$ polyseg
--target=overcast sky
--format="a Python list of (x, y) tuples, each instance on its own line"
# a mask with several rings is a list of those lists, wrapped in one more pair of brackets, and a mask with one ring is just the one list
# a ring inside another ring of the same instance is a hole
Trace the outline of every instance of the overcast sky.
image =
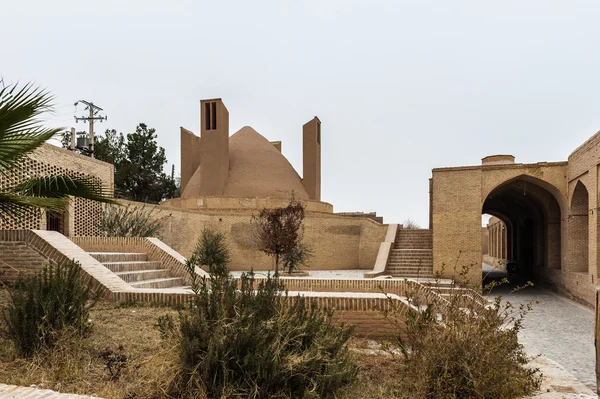
[(7, 82), (32, 80), (56, 94), (56, 113), (49, 121), (55, 125), (88, 129), (81, 123), (73, 125), (74, 101), (84, 99), (103, 107), (109, 119), (96, 129), (112, 128), (127, 134), (141, 121), (157, 129), (159, 145), (165, 147), (168, 159), (179, 170), (179, 126), (199, 132), (199, 99), (221, 97), (229, 109), (231, 133), (248, 124), (271, 141), (283, 140), (283, 153), (302, 174), (301, 125), (316, 115), (322, 120), (322, 199), (333, 204), (335, 211), (377, 211), (388, 224), (411, 218), (424, 227), (428, 222), (428, 181), (432, 168), (479, 164), (483, 156), (500, 153), (513, 154), (518, 162), (565, 161), (570, 152), (600, 128), (600, 4), (597, 0), (439, 1), (314, 0), (240, 1), (14, 1), (0, 0), (0, 73)]

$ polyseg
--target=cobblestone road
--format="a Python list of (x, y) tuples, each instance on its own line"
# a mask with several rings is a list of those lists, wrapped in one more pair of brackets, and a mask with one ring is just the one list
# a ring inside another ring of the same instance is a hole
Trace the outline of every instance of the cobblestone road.
[(509, 287), (499, 287), (493, 292), (493, 296), (500, 295), (515, 305), (535, 301), (540, 302), (533, 305), (532, 311), (526, 316), (521, 335), (521, 343), (528, 348), (535, 348), (545, 356), (557, 362), (595, 392), (595, 360), (594, 337), (594, 311), (567, 298), (540, 287), (533, 286), (511, 293)]

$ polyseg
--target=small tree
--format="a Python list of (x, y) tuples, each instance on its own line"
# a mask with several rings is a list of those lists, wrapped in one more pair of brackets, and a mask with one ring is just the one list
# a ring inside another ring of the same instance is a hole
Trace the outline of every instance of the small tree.
[(254, 234), (258, 249), (270, 256), (274, 256), (275, 260), (275, 276), (277, 276), (280, 256), (294, 251), (301, 240), (301, 228), (304, 217), (304, 209), (303, 205), (293, 197), (286, 207), (271, 209), (263, 209), (258, 216), (254, 218), (255, 223), (254, 230)]
[(202, 235), (197, 244), (193, 252), (190, 262), (197, 266), (207, 265), (212, 273), (214, 268), (223, 268), (229, 263), (230, 259), (229, 251), (225, 242), (225, 236), (223, 233), (215, 231), (209, 228), (204, 228), (202, 231)]
[(283, 264), (290, 274), (301, 265), (304, 266), (308, 265), (309, 260), (312, 256), (313, 252), (310, 246), (304, 243), (300, 242), (296, 246), (292, 251), (283, 254), (282, 259)]

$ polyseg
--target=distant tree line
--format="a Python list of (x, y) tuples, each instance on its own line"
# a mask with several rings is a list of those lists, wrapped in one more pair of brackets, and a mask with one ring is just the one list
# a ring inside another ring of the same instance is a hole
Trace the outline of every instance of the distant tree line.
[[(159, 147), (156, 140), (157, 136), (154, 128), (148, 128), (146, 124), (140, 123), (136, 128), (135, 132), (125, 135), (113, 129), (107, 129), (104, 134), (95, 135), (94, 155), (97, 159), (111, 163), (115, 166), (115, 196), (125, 199), (148, 203), (157, 203), (170, 198), (179, 197), (180, 186), (179, 180), (168, 175), (163, 172), (163, 166), (167, 161), (164, 148)], [(70, 141), (70, 132), (64, 132), (61, 140), (63, 148), (68, 148)], [(85, 149), (76, 149), (80, 154), (90, 156), (90, 152)], [(76, 132), (77, 137), (85, 136), (88, 132)]]

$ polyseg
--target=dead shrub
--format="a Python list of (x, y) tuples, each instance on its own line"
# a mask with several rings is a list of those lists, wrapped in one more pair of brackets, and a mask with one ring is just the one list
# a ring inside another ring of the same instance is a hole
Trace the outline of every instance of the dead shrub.
[[(519, 398), (532, 393), (540, 387), (541, 375), (538, 369), (527, 367), (529, 359), (517, 339), (524, 318), (531, 305), (525, 305), (515, 308), (509, 303), (503, 303), (499, 296), (493, 303), (483, 306), (460, 287), (454, 286), (446, 297), (447, 306), (442, 310), (430, 306), (409, 310), (404, 324), (391, 313), (387, 316), (399, 326), (399, 336), (390, 348), (400, 356), (398, 382), (399, 392), (409, 398), (470, 398), (503, 399)], [(419, 304), (416, 298), (412, 303)]]

